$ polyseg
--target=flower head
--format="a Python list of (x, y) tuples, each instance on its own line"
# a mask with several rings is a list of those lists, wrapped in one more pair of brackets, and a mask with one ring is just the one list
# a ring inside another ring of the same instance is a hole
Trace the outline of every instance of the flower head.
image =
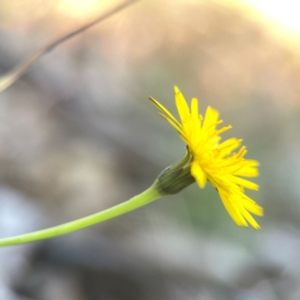
[[(193, 97), (190, 108), (178, 87), (175, 86), (175, 101), (180, 118), (180, 122), (163, 106), (151, 97), (148, 98), (164, 113), (159, 113), (164, 119), (176, 129), (187, 146), (193, 158), (190, 171), (200, 187), (203, 189), (208, 181), (216, 188), (225, 207), (232, 218), (240, 226), (248, 226), (248, 222), (256, 229), (260, 228), (254, 219), (251, 214), (263, 216), (263, 209), (253, 200), (245, 195), (244, 188), (258, 190), (258, 185), (242, 177), (254, 177), (258, 176), (258, 162), (254, 160), (245, 159), (246, 147), (241, 145), (242, 139), (231, 138), (221, 142), (221, 138), (220, 134), (231, 128), (231, 125), (217, 129), (217, 125), (221, 124), (223, 121), (219, 119), (219, 112), (208, 106), (204, 118), (198, 111), (198, 100)], [(232, 152), (238, 148), (237, 152)]]

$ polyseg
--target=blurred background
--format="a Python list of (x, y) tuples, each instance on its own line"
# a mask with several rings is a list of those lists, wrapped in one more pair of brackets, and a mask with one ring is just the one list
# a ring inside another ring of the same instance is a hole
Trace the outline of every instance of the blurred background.
[[(157, 109), (146, 98), (151, 95), (176, 114), (173, 91), (174, 84), (178, 85), (187, 99), (198, 97), (202, 113), (208, 104), (219, 110), (225, 125), (232, 124), (234, 128), (223, 136), (243, 138), (248, 150), (247, 157), (260, 161), (259, 192), (247, 193), (265, 208), (265, 216), (257, 219), (263, 229), (238, 228), (224, 208), (216, 191), (209, 185), (201, 191), (195, 183), (177, 195), (164, 198), (136, 211), (76, 233), (32, 244), (0, 249), (0, 300), (54, 299), (91, 300), (97, 299), (110, 300), (193, 300), (300, 300), (300, 133), (300, 84), (300, 23), (298, 1), (259, 1), (143, 0), (60, 46), (42, 58), (26, 75), (0, 95), (0, 238), (7, 237), (67, 222), (99, 211), (124, 201), (151, 185), (158, 173), (183, 155), (185, 147), (176, 132), (157, 115)], [(81, 26), (121, 2), (89, 0), (0, 0), (0, 74), (4, 74), (28, 58), (50, 41)]]

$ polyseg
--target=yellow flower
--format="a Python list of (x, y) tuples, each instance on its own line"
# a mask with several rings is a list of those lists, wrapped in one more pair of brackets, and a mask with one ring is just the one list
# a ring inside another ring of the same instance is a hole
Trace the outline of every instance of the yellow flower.
[(240, 226), (248, 226), (248, 222), (256, 229), (260, 228), (250, 213), (263, 217), (263, 209), (253, 200), (245, 195), (244, 188), (258, 190), (258, 185), (241, 177), (254, 177), (258, 176), (258, 162), (254, 160), (245, 159), (246, 147), (242, 146), (237, 152), (231, 153), (240, 146), (242, 139), (231, 138), (221, 142), (220, 134), (232, 127), (230, 125), (219, 129), (215, 128), (223, 122), (219, 118), (219, 112), (211, 107), (207, 108), (204, 118), (198, 112), (198, 101), (195, 97), (191, 100), (191, 109), (180, 91), (175, 85), (175, 101), (178, 111), (180, 117), (181, 123), (163, 106), (151, 97), (148, 98), (165, 114), (160, 114), (163, 118), (177, 130), (187, 146), (193, 157), (191, 165), (191, 174), (197, 182), (200, 188), (204, 188), (208, 181), (216, 188), (225, 207), (232, 218)]

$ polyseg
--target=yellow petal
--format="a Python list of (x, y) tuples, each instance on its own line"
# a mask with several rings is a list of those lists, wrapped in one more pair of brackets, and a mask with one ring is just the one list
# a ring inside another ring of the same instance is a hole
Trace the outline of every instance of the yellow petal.
[(255, 220), (241, 204), (239, 209), (241, 213), (246, 220), (247, 221), (249, 222), (252, 227), (256, 229), (260, 229), (260, 227), (256, 221)]
[(248, 227), (247, 223), (241, 213), (237, 207), (235, 202), (231, 195), (225, 191), (221, 189), (218, 190), (222, 201), (225, 207), (229, 214), (236, 223), (239, 226), (243, 226)]
[(236, 171), (231, 172), (234, 174), (234, 175), (248, 177), (257, 177), (259, 174), (259, 172), (257, 168), (256, 167), (242, 166), (244, 167), (240, 168)]
[(206, 184), (207, 178), (207, 177), (205, 173), (199, 164), (195, 160), (192, 164), (191, 169), (191, 173), (194, 178), (195, 178), (200, 187), (200, 188), (204, 188)]
[(262, 216), (264, 215), (263, 210), (264, 209), (255, 202), (255, 201), (244, 194), (244, 195), (241, 196), (241, 202), (244, 208), (251, 213), (252, 213), (258, 216)]
[(237, 154), (236, 155), (237, 158), (241, 158), (244, 157), (247, 152), (246, 147), (244, 146), (242, 146), (239, 150)]
[(184, 136), (184, 131), (183, 133), (182, 128), (181, 124), (178, 124), (173, 121), (173, 119), (171, 119), (161, 113), (158, 114), (165, 120), (178, 131), (181, 136)]
[(219, 113), (218, 111), (214, 109), (209, 106), (208, 105), (204, 119), (203, 126), (203, 130), (207, 130), (208, 128), (213, 129), (215, 129), (215, 126), (218, 120)]
[(226, 126), (222, 128), (215, 131), (215, 135), (219, 135), (224, 132), (232, 128), (232, 127), (233, 126), (230, 125)]
[(198, 119), (199, 119), (198, 105), (198, 101), (197, 98), (193, 98), (191, 102), (191, 113), (193, 117), (193, 118)]
[(188, 122), (185, 124), (184, 125), (185, 128), (189, 127), (193, 130), (190, 130), (192, 134), (191, 134), (193, 142), (194, 141), (198, 141), (200, 140), (201, 126), (201, 118), (198, 111), (198, 100), (195, 98), (193, 98), (191, 102), (191, 114), (189, 122)]
[(184, 122), (190, 115), (190, 110), (184, 97), (177, 86), (174, 86), (175, 96), (175, 101), (176, 105), (181, 121)]
[(219, 156), (221, 158), (222, 158), (228, 155), (235, 149), (239, 146), (242, 141), (242, 139), (230, 138), (221, 143), (218, 147), (219, 151), (220, 151)]
[(175, 123), (178, 125), (180, 125), (180, 124), (176, 119), (166, 108), (153, 98), (154, 97), (149, 96), (148, 99), (154, 104), (163, 112)]
[(247, 189), (258, 190), (259, 188), (259, 186), (257, 184), (245, 179), (235, 176), (230, 176), (230, 181), (244, 187), (249, 188)]

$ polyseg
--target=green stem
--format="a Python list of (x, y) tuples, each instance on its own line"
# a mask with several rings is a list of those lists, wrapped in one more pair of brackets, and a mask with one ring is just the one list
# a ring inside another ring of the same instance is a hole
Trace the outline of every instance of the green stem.
[(47, 229), (34, 232), (0, 240), (0, 246), (6, 246), (22, 244), (50, 238), (62, 235), (85, 228), (121, 215), (145, 205), (161, 197), (161, 193), (157, 189), (154, 182), (152, 186), (140, 194), (134, 197), (127, 201), (115, 206), (95, 214), (70, 222), (58, 226), (52, 227)]

